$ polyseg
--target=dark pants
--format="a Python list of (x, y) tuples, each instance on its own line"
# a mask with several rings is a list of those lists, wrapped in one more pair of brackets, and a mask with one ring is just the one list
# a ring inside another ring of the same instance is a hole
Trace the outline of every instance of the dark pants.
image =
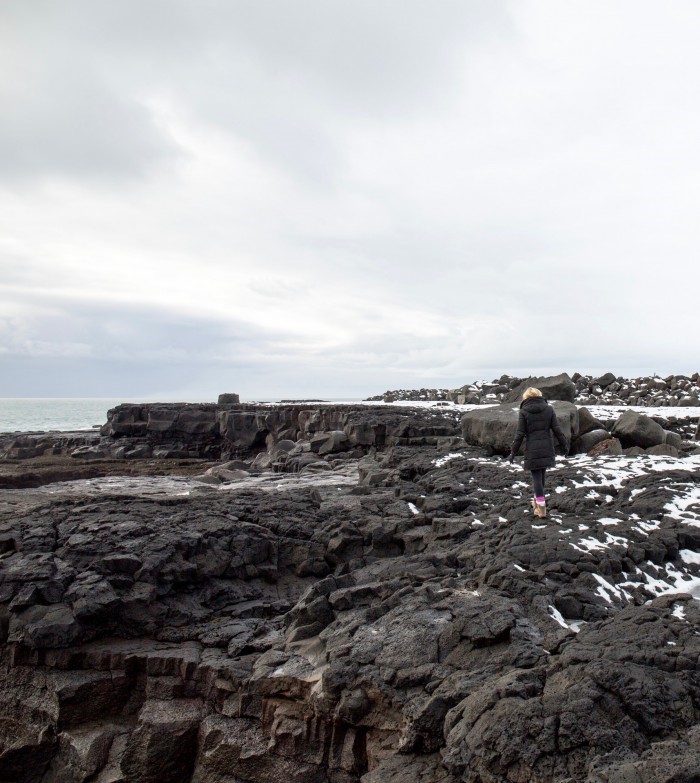
[(546, 468), (531, 470), (532, 475), (532, 479), (535, 497), (544, 497), (544, 489)]

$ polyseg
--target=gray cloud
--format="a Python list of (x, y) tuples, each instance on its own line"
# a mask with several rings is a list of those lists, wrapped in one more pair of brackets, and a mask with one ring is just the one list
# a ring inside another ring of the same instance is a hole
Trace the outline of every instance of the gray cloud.
[(14, 64), (23, 70), (22, 78), (8, 82), (2, 99), (8, 109), (0, 126), (0, 170), (11, 175), (59, 174), (86, 177), (104, 173), (117, 177), (141, 172), (162, 157), (176, 153), (176, 144), (159, 126), (145, 98), (174, 98), (184, 110), (245, 140), (291, 174), (329, 184), (335, 169), (343, 165), (334, 138), (344, 124), (367, 116), (391, 121), (407, 113), (416, 115), (449, 99), (458, 73), (454, 62), (459, 49), (505, 19), (504, 3), (444, 2), (429, 11), (421, 0), (346, 3), (339, 0), (279, 2), (157, 0), (146, 5), (130, 0), (116, 4), (96, 4), (87, 0), (69, 0), (60, 7), (42, 0), (5, 5), (0, 11), (7, 44), (15, 54)]
[(253, 396), (362, 395), (391, 386), (458, 385), (476, 377), (550, 370), (694, 371), (698, 319), (684, 298), (700, 286), (697, 231), (700, 114), (686, 96), (696, 93), (700, 61), (695, 41), (700, 9), (688, 0), (659, 11), (652, 1), (561, 3), (556, 0), (427, 3), (422, 0), (269, 0), (154, 0), (150, 3), (27, 0), (0, 5), (0, 359), (5, 394), (73, 393), (137, 394), (236, 391)]

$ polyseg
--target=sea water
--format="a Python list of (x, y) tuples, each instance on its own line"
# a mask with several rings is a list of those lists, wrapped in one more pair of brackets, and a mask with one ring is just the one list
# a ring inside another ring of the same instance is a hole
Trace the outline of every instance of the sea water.
[(95, 429), (105, 423), (107, 411), (126, 400), (107, 398), (0, 398), (0, 432), (13, 432), (85, 430)]
[[(129, 402), (144, 403), (148, 400), (130, 400), (122, 398), (0, 398), (0, 433), (83, 430), (95, 429), (106, 422), (108, 410), (120, 404)], [(195, 399), (178, 399), (177, 402), (203, 402)], [(359, 402), (355, 399), (343, 398), (342, 402)], [(273, 400), (258, 399), (257, 402), (269, 402)], [(337, 402), (341, 400), (326, 400), (330, 402)], [(158, 400), (163, 403), (168, 400)]]

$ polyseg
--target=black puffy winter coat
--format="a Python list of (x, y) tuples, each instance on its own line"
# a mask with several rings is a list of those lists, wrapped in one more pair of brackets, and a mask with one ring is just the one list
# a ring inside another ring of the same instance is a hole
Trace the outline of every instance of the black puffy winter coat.
[(564, 434), (559, 424), (554, 410), (543, 397), (535, 397), (524, 400), (520, 406), (518, 428), (512, 446), (512, 453), (517, 454), (524, 437), (526, 440), (524, 465), (526, 469), (532, 470), (553, 467), (555, 463), (555, 452), (551, 433), (553, 432), (562, 448), (565, 455), (568, 451), (568, 445)]

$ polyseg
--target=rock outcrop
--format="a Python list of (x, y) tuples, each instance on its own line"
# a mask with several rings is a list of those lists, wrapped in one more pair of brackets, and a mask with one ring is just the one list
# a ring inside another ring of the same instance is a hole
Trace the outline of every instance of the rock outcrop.
[(108, 420), (101, 430), (105, 447), (112, 450), (124, 444), (131, 448), (150, 449), (151, 454), (162, 456), (212, 458), (241, 456), (266, 450), (280, 440), (310, 441), (320, 434), (344, 433), (345, 439), (336, 434), (333, 448), (338, 451), (360, 447), (366, 449), (397, 445), (435, 445), (438, 439), (457, 436), (457, 415), (438, 411), (344, 405), (221, 405), (149, 404), (145, 405), (122, 405), (108, 412)]
[[(494, 404), (515, 400), (527, 386), (553, 386), (549, 392), (548, 399), (564, 399), (582, 405), (631, 405), (649, 407), (700, 407), (700, 374), (684, 375), (670, 375), (664, 378), (649, 376), (628, 379), (609, 372), (599, 377), (586, 376), (576, 372), (569, 380), (568, 374), (559, 385), (553, 380), (560, 376), (526, 379), (504, 375), (490, 382), (479, 381), (454, 389), (392, 390), (368, 399), (387, 402), (445, 400), (460, 404)], [(566, 378), (574, 384), (574, 393), (571, 397), (570, 387)]]
[[(600, 453), (599, 444), (612, 440), (603, 449), (608, 453), (623, 449), (630, 456), (646, 453), (678, 457), (682, 449), (691, 452), (694, 446), (677, 432), (665, 428), (657, 421), (645, 415), (629, 410), (624, 412), (618, 419), (602, 423), (594, 418), (586, 408), (578, 408), (570, 403), (554, 401), (552, 405), (556, 412), (559, 423), (567, 439), (571, 454), (588, 453), (597, 448), (596, 454)], [(505, 454), (510, 450), (517, 428), (519, 406), (512, 403), (471, 409), (461, 417), (462, 436), (467, 444), (488, 449), (490, 453)]]
[(612, 429), (612, 434), (619, 439), (624, 447), (638, 446), (642, 448), (647, 448), (665, 443), (665, 435), (662, 426), (645, 415), (636, 413), (632, 411), (626, 411), (616, 422)]
[[(471, 410), (464, 414), (461, 419), (462, 435), (466, 443), (472, 445), (489, 449), (494, 453), (505, 454), (509, 452), (516, 433), (519, 415), (519, 406), (511, 404), (502, 405)], [(555, 401), (552, 405), (556, 413), (558, 421), (569, 443), (578, 433), (578, 412), (576, 406), (570, 403)]]
[(700, 745), (700, 684), (697, 677), (700, 576), (700, 484), (697, 458), (674, 460), (579, 457), (562, 463), (549, 476), (549, 518), (536, 521), (529, 508), (530, 490), (521, 469), (475, 448), (448, 450), (435, 445), (400, 444), (331, 466), (322, 474), (301, 474), (288, 484), (246, 482), (220, 489), (184, 479), (160, 494), (145, 494), (149, 484), (61, 485), (4, 494), (0, 501), (0, 779), (9, 783), (263, 782), (289, 780), (329, 783), (434, 783), (692, 780), (697, 774)]
[(524, 380), (509, 392), (504, 395), (503, 401), (506, 403), (518, 402), (522, 401), (522, 396), (525, 390), (530, 387), (538, 388), (546, 399), (550, 401), (557, 400), (573, 403), (576, 396), (576, 387), (567, 373), (562, 373), (556, 376), (540, 377), (531, 377)]

